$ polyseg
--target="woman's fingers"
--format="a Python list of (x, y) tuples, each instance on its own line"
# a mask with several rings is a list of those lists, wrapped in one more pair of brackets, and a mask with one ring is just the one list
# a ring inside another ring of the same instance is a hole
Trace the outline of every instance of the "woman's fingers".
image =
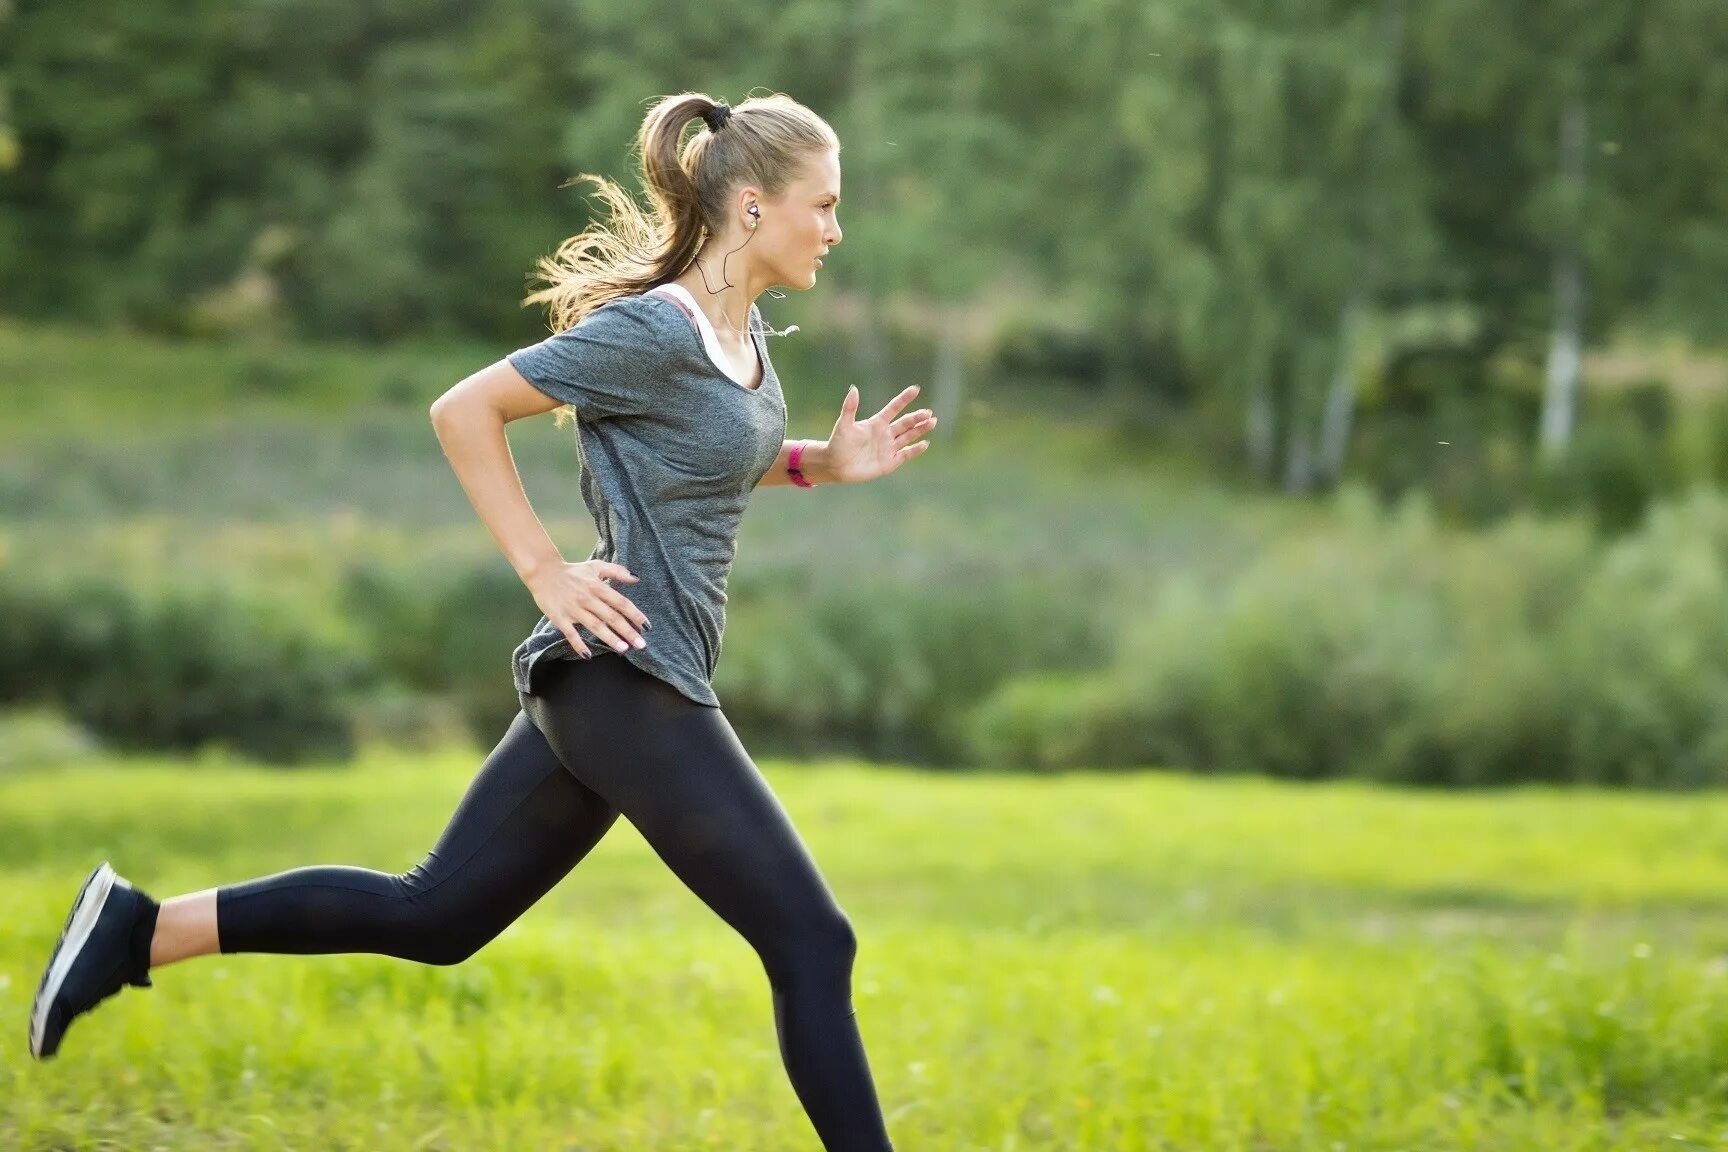
[(930, 415), (913, 420), (911, 417), (905, 418), (909, 421), (894, 430), (894, 443), (897, 448), (906, 446), (933, 429), (936, 423), (936, 416)]
[(623, 565), (612, 562), (600, 562), (599, 566), (600, 570), (605, 577), (615, 579), (623, 579), (633, 583), (640, 579), (633, 574)]
[(632, 646), (640, 648), (646, 645), (638, 642), (639, 638), (635, 632), (627, 627), (621, 618), (615, 617), (611, 619), (596, 617), (595, 622), (587, 626), (590, 630), (605, 643), (616, 651), (621, 652)]
[(591, 653), (579, 638), (574, 621), (561, 620), (556, 623), (559, 629), (576, 653), (585, 658), (591, 657)]
[(596, 619), (594, 621), (585, 625), (600, 641), (617, 652), (621, 653), (629, 647), (615, 634), (609, 626)]
[(913, 385), (905, 389), (885, 405), (882, 411), (891, 421), (906, 405), (910, 404), (919, 392), (919, 386)]
[(891, 432), (899, 443), (933, 429), (937, 422), (937, 417), (926, 409), (897, 419), (890, 426)]
[[(634, 622), (638, 617), (645, 625), (646, 619), (638, 610), (620, 595), (613, 593), (605, 600), (588, 606), (589, 630), (611, 647), (620, 652), (629, 647), (643, 648), (646, 644)], [(612, 607), (613, 602), (620, 604), (622, 608)]]
[(602, 594), (607, 606), (621, 618), (614, 622), (614, 626), (631, 627), (638, 629), (646, 629), (651, 625), (645, 614), (626, 597), (615, 589), (607, 588)]

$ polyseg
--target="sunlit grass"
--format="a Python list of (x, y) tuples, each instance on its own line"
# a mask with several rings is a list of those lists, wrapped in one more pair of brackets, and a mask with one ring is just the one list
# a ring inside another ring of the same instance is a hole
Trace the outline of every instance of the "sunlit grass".
[[(1720, 955), (1728, 946), (1728, 799), (1531, 791), (1448, 796), (1149, 775), (956, 776), (770, 762), (763, 764), (860, 934), (853, 994), (890, 1124), (901, 1149), (1607, 1149), (1712, 1147), (1727, 1137), (1728, 985)], [(129, 991), (74, 1027), (57, 1062), (30, 1064), (24, 1043), (29, 997), (77, 881), (101, 857), (158, 897), (312, 862), (404, 869), (432, 842), (478, 759), (454, 751), (428, 760), (378, 753), (353, 768), (272, 774), (212, 761), (101, 766), (0, 782), (0, 1036), (0, 1146), (10, 1148), (811, 1149), (817, 1146), (779, 1064), (766, 980), (753, 953), (680, 885), (626, 822), (531, 913), (465, 965), (437, 969), (381, 957), (223, 956), (158, 970), (154, 990)]]

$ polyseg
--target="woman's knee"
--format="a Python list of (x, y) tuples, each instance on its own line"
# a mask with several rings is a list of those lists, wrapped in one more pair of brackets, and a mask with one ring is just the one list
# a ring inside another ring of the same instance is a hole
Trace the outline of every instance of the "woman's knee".
[(400, 943), (398, 956), (420, 963), (437, 966), (453, 966), (468, 960), (501, 932), (503, 925), (495, 923), (485, 910), (461, 901), (439, 897), (439, 892), (416, 894), (409, 893), (400, 899), (397, 925)]
[(761, 950), (765, 963), (776, 982), (793, 978), (815, 978), (849, 981), (857, 951), (857, 938), (849, 918), (842, 912), (837, 911), (803, 919), (782, 932), (766, 947)]
[(490, 939), (450, 932), (441, 935), (429, 936), (419, 939), (413, 944), (413, 955), (406, 957), (418, 963), (435, 966), (453, 966), (463, 963), (479, 951)]

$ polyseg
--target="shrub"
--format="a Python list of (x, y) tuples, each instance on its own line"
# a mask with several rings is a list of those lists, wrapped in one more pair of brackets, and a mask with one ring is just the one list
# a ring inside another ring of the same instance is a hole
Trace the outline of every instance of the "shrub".
[(734, 581), (722, 661), (714, 685), (739, 732), (780, 752), (805, 754), (842, 750), (887, 758), (913, 758), (956, 765), (968, 758), (967, 711), (1006, 678), (1030, 670), (1103, 666), (1109, 655), (1097, 609), (1067, 583), (950, 574), (928, 584), (820, 584), (806, 573)]
[(511, 652), (539, 618), (538, 608), (516, 574), (501, 557), (494, 556), (453, 564), (366, 558), (351, 562), (344, 577), (342, 610), (356, 622), (381, 670), (399, 684), (426, 693), (443, 695), (462, 715), (474, 739), (487, 746), (495, 743), (520, 707), (512, 683)]
[(1141, 764), (1314, 779), (1345, 774), (1411, 784), (1466, 785), (1577, 778), (1580, 713), (1565, 641), (1596, 553), (1583, 526), (1518, 520), (1483, 536), (1444, 531), (1418, 502), (1390, 520), (1345, 507), (1346, 529), (1276, 547), (1234, 581), (1216, 589), (1181, 580), (1162, 587), (1149, 610), (1123, 628), (1115, 668), (1081, 677), (1024, 676), (1005, 683), (969, 717), (968, 733), (979, 756), (1046, 769), (1097, 764)]
[(347, 756), (352, 750), (349, 707), (351, 693), (366, 682), (371, 670), (364, 656), (330, 623), (313, 620), (282, 602), (249, 597), (231, 587), (140, 587), (106, 575), (87, 574), (51, 584), (0, 572), (0, 701), (52, 703), (105, 743), (118, 748), (189, 750), (214, 742), (270, 763)]

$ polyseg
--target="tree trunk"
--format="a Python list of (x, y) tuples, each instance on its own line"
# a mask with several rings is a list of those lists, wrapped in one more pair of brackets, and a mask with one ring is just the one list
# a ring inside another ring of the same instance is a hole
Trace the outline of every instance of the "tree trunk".
[[(882, 0), (864, 0), (852, 9), (852, 25), (847, 30), (853, 41), (850, 84), (854, 120), (867, 152), (860, 176), (848, 181), (848, 192), (859, 214), (869, 214), (886, 200), (881, 167), (868, 164), (872, 152), (880, 156), (884, 136), (883, 41), (879, 26), (884, 14)], [(884, 274), (877, 262), (865, 261), (854, 284), (859, 307), (853, 349), (861, 389), (880, 389), (891, 381), (888, 351), (883, 328), (884, 301), (888, 298), (892, 274)]]
[(1366, 305), (1366, 284), (1360, 284), (1342, 309), (1338, 330), (1336, 360), (1323, 414), (1317, 474), (1322, 483), (1333, 484), (1342, 476), (1352, 426), (1357, 388), (1355, 373), (1355, 340)]
[(1568, 102), (1561, 116), (1560, 147), (1565, 210), (1553, 266), (1554, 322), (1547, 362), (1541, 426), (1541, 452), (1552, 459), (1564, 454), (1573, 429), (1580, 372), (1584, 272), (1577, 234), (1581, 228), (1586, 116), (1582, 96), (1576, 93)]
[(877, 300), (867, 294), (859, 297), (860, 303), (858, 326), (855, 335), (855, 346), (858, 370), (867, 388), (880, 390), (888, 381), (889, 373), (887, 345), (882, 326), (882, 310)]
[[(1370, 225), (1364, 227), (1357, 281), (1341, 312), (1338, 327), (1336, 362), (1322, 417), (1317, 477), (1324, 484), (1335, 485), (1343, 473), (1353, 424), (1357, 385), (1354, 368), (1357, 336), (1380, 276), (1379, 231)], [(1387, 84), (1365, 157), (1364, 180), (1370, 199), (1364, 214), (1372, 218), (1380, 206), (1371, 200), (1386, 195), (1375, 175), (1383, 160), (1389, 135), (1398, 117), (1397, 94), (1402, 73), (1402, 42), (1407, 0), (1388, 0), (1381, 16), (1382, 47), (1387, 63)]]
[(964, 401), (966, 338), (956, 315), (950, 322), (939, 326), (934, 371), (933, 394), (928, 404), (939, 420), (929, 438), (952, 436), (957, 428), (957, 417)]
[(1258, 376), (1248, 400), (1245, 436), (1248, 464), (1254, 475), (1262, 479), (1271, 480), (1273, 471), (1276, 431), (1274, 403), (1271, 380), (1266, 369)]
[(1288, 429), (1283, 487), (1287, 495), (1304, 495), (1312, 490), (1314, 479), (1314, 454), (1308, 421), (1300, 417), (1302, 413), (1293, 412)]

